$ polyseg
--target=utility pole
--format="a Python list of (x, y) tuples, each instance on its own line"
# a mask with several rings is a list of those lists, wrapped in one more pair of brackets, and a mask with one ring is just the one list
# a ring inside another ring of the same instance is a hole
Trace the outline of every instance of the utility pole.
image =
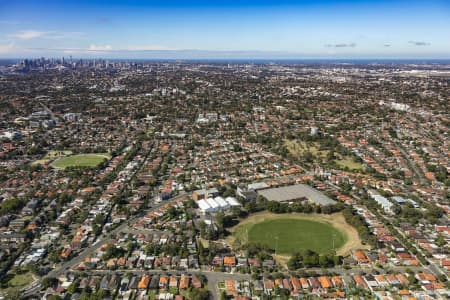
[(335, 242), (334, 237), (335, 239), (335, 234), (333, 233), (332, 237), (333, 251), (334, 253), (335, 251)]
[(275, 237), (276, 241), (276, 245), (275, 254), (277, 254), (278, 250), (278, 236)]

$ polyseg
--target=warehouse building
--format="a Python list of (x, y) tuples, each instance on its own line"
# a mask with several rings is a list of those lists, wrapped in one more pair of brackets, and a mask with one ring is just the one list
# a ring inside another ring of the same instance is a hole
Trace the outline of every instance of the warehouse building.
[(315, 189), (307, 185), (303, 184), (297, 184), (295, 185), (288, 186), (259, 190), (257, 193), (270, 201), (285, 202), (291, 202), (300, 201), (305, 199), (311, 202), (321, 205), (332, 205), (337, 202)]
[(204, 199), (197, 201), (200, 210), (203, 214), (210, 213), (214, 213), (222, 211), (225, 211), (232, 207), (241, 206), (241, 205), (236, 199), (232, 197), (223, 198), (219, 196), (217, 197)]

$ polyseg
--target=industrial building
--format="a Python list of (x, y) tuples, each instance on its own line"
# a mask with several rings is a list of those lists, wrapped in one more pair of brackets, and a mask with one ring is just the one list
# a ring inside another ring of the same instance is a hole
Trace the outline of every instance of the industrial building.
[(337, 202), (315, 189), (307, 185), (303, 184), (297, 184), (295, 185), (288, 186), (266, 189), (257, 191), (258, 195), (260, 195), (264, 197), (270, 201), (287, 202), (293, 202), (297, 200), (301, 200), (306, 199), (309, 201), (316, 203), (320, 205), (331, 205)]
[(226, 211), (228, 209), (232, 207), (241, 206), (241, 205), (236, 199), (232, 197), (223, 198), (219, 196), (218, 197), (212, 198), (202, 199), (198, 201), (197, 202), (198, 205), (200, 210), (203, 214), (210, 213), (214, 213), (222, 211)]

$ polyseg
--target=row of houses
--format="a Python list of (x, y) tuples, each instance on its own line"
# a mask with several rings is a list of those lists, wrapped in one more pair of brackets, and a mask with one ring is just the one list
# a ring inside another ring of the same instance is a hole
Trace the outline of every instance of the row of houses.
[[(255, 291), (261, 291), (267, 295), (272, 296), (276, 295), (276, 289), (285, 289), (289, 291), (291, 295), (295, 297), (304, 292), (320, 295), (328, 293), (330, 289), (338, 292), (338, 298), (346, 298), (345, 290), (349, 288), (358, 288), (372, 292), (389, 290), (393, 290), (397, 291), (402, 290), (404, 295), (414, 295), (415, 291), (411, 289), (410, 284), (412, 279), (410, 274), (404, 273), (398, 273), (396, 274), (360, 275), (326, 276), (310, 277), (298, 277), (292, 276), (288, 278), (281, 278), (273, 279), (265, 278), (260, 282), (255, 284)], [(443, 284), (439, 282), (435, 276), (430, 273), (419, 272), (413, 276), (421, 286), (421, 291), (430, 295), (436, 293), (440, 295), (450, 295)]]
[(99, 257), (87, 258), (77, 266), (77, 270), (102, 269), (139, 269), (146, 270), (157, 269), (170, 270), (168, 269), (176, 270), (199, 269), (200, 267), (198, 259), (196, 255), (189, 255), (188, 257), (184, 258), (177, 256), (157, 256), (133, 253), (129, 258), (124, 256), (116, 258), (111, 258), (104, 262)]
[(261, 260), (258, 258), (237, 257), (233, 255), (227, 255), (225, 256), (216, 256), (212, 258), (211, 264), (212, 266), (219, 267), (234, 268), (234, 267), (238, 268), (243, 267), (241, 268), (252, 267), (256, 268), (265, 267), (270, 268), (276, 266), (275, 260), (271, 259), (267, 259)]
[[(47, 299), (53, 295), (63, 297), (66, 299), (78, 299), (83, 291), (90, 290), (92, 294), (102, 290), (112, 294), (117, 293), (117, 299), (125, 300), (132, 299), (148, 299), (151, 292), (158, 299), (172, 299), (181, 300), (185, 298), (180, 293), (190, 288), (202, 288), (204, 284), (196, 275), (171, 275), (165, 274), (121, 275), (113, 273), (105, 275), (93, 275), (85, 277), (81, 277), (71, 274), (60, 276), (56, 285), (48, 288), (41, 299)], [(69, 293), (69, 286), (71, 289)]]

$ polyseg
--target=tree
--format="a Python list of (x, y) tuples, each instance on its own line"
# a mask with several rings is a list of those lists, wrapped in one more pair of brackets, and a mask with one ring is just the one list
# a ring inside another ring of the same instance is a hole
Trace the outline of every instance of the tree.
[(201, 274), (197, 274), (197, 278), (202, 284), (202, 286), (205, 286), (207, 283), (207, 277), (205, 275)]
[(201, 220), (202, 221), (197, 222), (197, 225), (200, 232), (201, 237), (205, 237), (206, 235), (206, 224), (205, 222)]
[(102, 225), (104, 223), (105, 219), (104, 215), (100, 214), (97, 214), (94, 219), (94, 223), (98, 225)]
[(177, 211), (175, 207), (174, 206), (170, 206), (167, 210), (166, 212), (170, 219), (172, 219), (176, 217), (177, 215)]
[(58, 283), (59, 282), (57, 278), (51, 277), (46, 277), (42, 280), (41, 287), (44, 290), (50, 287), (53, 287), (57, 285)]
[(15, 199), (14, 198), (5, 200), (1, 203), (0, 210), (0, 215), (8, 214), (18, 212), (26, 203), (27, 202), (23, 199)]
[(246, 203), (244, 207), (245, 207), (246, 210), (250, 213), (256, 212), (258, 208), (255, 202), (254, 201), (250, 201)]
[(392, 210), (395, 215), (400, 215), (400, 214), (402, 211), (401, 207), (398, 205), (393, 205), (393, 206)]
[(79, 282), (79, 280), (74, 280), (76, 281), (72, 282), (70, 286), (68, 287), (67, 292), (71, 294), (74, 294), (78, 286)]
[(56, 263), (60, 262), (60, 256), (62, 249), (63, 248), (60, 248), (56, 249), (57, 250), (51, 252), (48, 257), (51, 262)]
[(417, 279), (415, 278), (414, 274), (409, 274), (408, 279), (409, 283), (411, 284), (415, 284), (417, 283)]
[(430, 206), (427, 211), (427, 216), (430, 217), (438, 219), (442, 217), (444, 213), (444, 211), (443, 209), (439, 207), (434, 205), (430, 205)]
[(216, 214), (215, 218), (215, 222), (217, 226), (217, 233), (214, 234), (215, 236), (216, 234), (220, 236), (225, 232), (225, 228), (227, 225), (229, 221), (229, 219), (224, 213), (220, 212)]
[(444, 236), (441, 232), (439, 232), (436, 239), (436, 243), (439, 247), (443, 247), (447, 244), (446, 240)]
[(210, 295), (208, 290), (204, 289), (191, 288), (191, 289), (188, 294), (188, 299), (193, 300), (208, 300), (210, 299)]
[(340, 256), (335, 255), (334, 257), (333, 255), (333, 262), (334, 266), (336, 266), (342, 264), (342, 260)]
[(129, 255), (134, 251), (132, 250), (136, 249), (137, 245), (136, 241), (132, 240), (134, 241), (130, 241), (128, 242), (126, 248), (127, 246), (127, 252)]
[(105, 252), (102, 257), (103, 260), (107, 260), (111, 258), (116, 258), (124, 255), (125, 253), (125, 249), (117, 247), (113, 245), (108, 245), (106, 249), (105, 248)]
[(302, 258), (300, 254), (301, 253), (294, 253), (288, 261), (287, 264), (289, 270), (295, 270), (301, 267), (301, 263)]
[(321, 268), (322, 266), (323, 268), (328, 266), (328, 260), (326, 256), (325, 255), (321, 255), (320, 257), (319, 255), (319, 259), (318, 262)]
[(6, 299), (21, 299), (22, 296), (20, 290), (10, 289), (6, 294)]

